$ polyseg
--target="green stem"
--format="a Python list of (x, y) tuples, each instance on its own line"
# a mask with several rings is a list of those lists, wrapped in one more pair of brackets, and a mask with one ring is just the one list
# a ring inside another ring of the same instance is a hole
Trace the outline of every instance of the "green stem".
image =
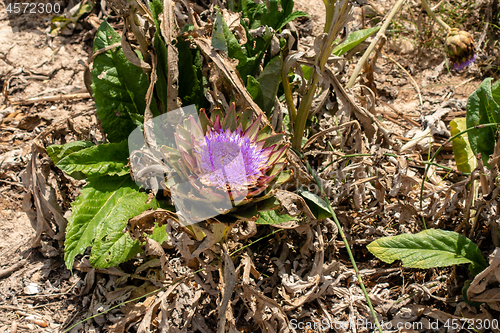
[(292, 124), (294, 123), (296, 116), (296, 111), (295, 106), (293, 100), (293, 96), (289, 82), (288, 77), (288, 73), (285, 73), (285, 69), (286, 67), (283, 61), (282, 80), (282, 84), (285, 96), (286, 102), (288, 107), (290, 118)]
[[(332, 216), (337, 227), (339, 233), (344, 243), (357, 278), (359, 284), (363, 292), (375, 325), (378, 329), (379, 333), (383, 333), (383, 332), (369, 297), (358, 268), (350, 247), (349, 243), (344, 233), (341, 225), (324, 191), (322, 184), (319, 180), (316, 174), (312, 169), (309, 163), (306, 161), (305, 163), (309, 172), (315, 180), (318, 186)], [(292, 148), (302, 160), (303, 156), (296, 150)]]
[(324, 28), (324, 33), (328, 33), (330, 28), (334, 13), (336, 0), (324, 0), (325, 7), (326, 13), (325, 17), (326, 16)]
[(434, 12), (429, 5), (427, 1), (428, 0), (421, 0), (422, 4), (422, 5), (432, 19), (444, 28), (446, 31), (447, 32), (451, 29), (449, 25), (448, 25), (439, 17)]
[(356, 262), (354, 258), (347, 239), (345, 235), (338, 219), (327, 197), (324, 193), (323, 189), (320, 185), (319, 186), (325, 199), (327, 205), (332, 216), (334, 220), (340, 235), (344, 243), (350, 259), (358, 281), (366, 300), (372, 316), (374, 320), (375, 325), (378, 329), (379, 333), (383, 332), (379, 322), (372, 304), (368, 295), (368, 293), (365, 287), (358, 269)]
[(313, 70), (310, 79), (311, 83), (307, 92), (305, 96), (301, 101), (298, 108), (297, 113), (294, 124), (294, 133), (292, 139), (292, 147), (300, 151), (302, 144), (302, 140), (310, 108), (317, 86), (319, 78), (314, 69)]
[[(327, 16), (326, 20), (329, 25), (325, 24), (325, 30), (328, 34), (327, 39), (323, 45), (319, 55), (319, 62), (317, 62), (317, 68), (313, 67), (312, 73), (308, 82), (308, 89), (306, 94), (302, 100), (297, 111), (297, 116), (294, 123), (293, 122), (294, 130), (292, 141), (292, 147), (299, 151), (302, 146), (302, 140), (304, 133), (306, 124), (309, 114), (314, 96), (318, 87), (317, 87), (321, 73), (322, 73), (330, 55), (333, 49), (333, 41), (342, 27), (345, 23), (345, 13), (349, 10), (350, 6), (349, 1), (344, 0), (340, 1), (326, 0), (326, 7)], [(338, 8), (337, 20), (333, 20), (336, 5), (342, 5), (342, 8)]]
[(391, 11), (386, 18), (381, 28), (376, 35), (365, 52), (362, 57), (358, 62), (345, 88), (348, 89), (352, 88), (363, 66), (367, 60), (370, 54), (374, 49), (380, 38), (384, 35), (386, 30), (390, 24), (393, 18), (405, 1), (406, 0), (399, 0), (394, 6)]

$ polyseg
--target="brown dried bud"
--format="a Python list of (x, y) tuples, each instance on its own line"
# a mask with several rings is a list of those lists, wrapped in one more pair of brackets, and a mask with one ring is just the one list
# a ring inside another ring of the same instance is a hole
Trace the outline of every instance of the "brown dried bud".
[(445, 48), (449, 59), (453, 63), (455, 70), (459, 71), (463, 69), (473, 63), (476, 58), (475, 52), (475, 48), (473, 39), (470, 33), (453, 28), (449, 30), (446, 40), (445, 44)]

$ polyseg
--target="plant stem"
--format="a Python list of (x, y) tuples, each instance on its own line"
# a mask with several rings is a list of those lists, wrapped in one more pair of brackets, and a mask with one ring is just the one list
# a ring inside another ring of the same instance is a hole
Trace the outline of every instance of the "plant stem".
[(347, 0), (325, 0), (326, 10), (327, 16), (324, 31), (328, 33), (326, 39), (323, 43), (321, 50), (318, 56), (319, 60), (315, 62), (311, 75), (308, 82), (308, 89), (306, 94), (300, 103), (294, 124), (294, 131), (292, 139), (292, 147), (299, 151), (302, 146), (302, 140), (304, 133), (305, 127), (314, 96), (318, 87), (319, 78), (330, 56), (333, 49), (333, 41), (346, 22), (348, 12), (352, 6)]
[(375, 37), (372, 41), (360, 60), (358, 62), (345, 88), (348, 89), (352, 88), (363, 66), (367, 60), (370, 54), (374, 49), (380, 38), (384, 35), (386, 30), (390, 24), (393, 18), (405, 1), (406, 0), (399, 0), (394, 6), (386, 18), (381, 28), (377, 33)]
[(283, 59), (282, 81), (283, 90), (284, 90), (285, 97), (289, 112), (291, 122), (293, 125), (296, 117), (296, 111), (293, 99), (293, 95), (288, 79), (288, 73), (285, 73), (286, 66), (284, 64), (285, 59)]
[(313, 69), (310, 80), (311, 83), (307, 92), (305, 96), (301, 101), (298, 108), (297, 113), (294, 124), (294, 133), (292, 139), (292, 147), (300, 151), (302, 144), (302, 140), (311, 104), (316, 90), (319, 77), (316, 73), (316, 70)]
[(326, 16), (324, 28), (324, 33), (328, 33), (331, 25), (331, 22), (333, 18), (336, 0), (324, 0), (325, 7), (326, 13), (325, 17)]
[[(344, 243), (350, 259), (358, 281), (360, 286), (362, 290), (374, 321), (375, 327), (379, 328), (378, 329), (379, 333), (383, 332), (370, 299), (367, 291), (365, 287), (358, 269), (356, 262), (354, 258), (347, 239), (343, 231), (339, 221), (326, 195), (324, 195), (325, 200), (336, 225), (340, 235)], [(324, 194), (323, 188), (319, 185), (322, 192)]]
[(439, 17), (434, 12), (429, 5), (427, 1), (428, 0), (421, 0), (422, 5), (432, 19), (444, 28), (446, 31), (447, 32), (451, 29), (449, 25), (448, 25)]
[[(339, 233), (344, 243), (357, 278), (359, 285), (362, 290), (374, 321), (375, 327), (379, 328), (378, 329), (379, 333), (383, 333), (383, 332), (371, 302), (367, 291), (365, 287), (358, 269), (356, 262), (354, 258), (347, 239), (344, 233), (341, 225), (324, 191), (323, 187), (316, 174), (312, 169), (309, 163), (306, 161), (305, 163), (309, 172), (315, 180), (318, 186), (332, 216), (337, 227)], [(299, 152), (292, 148), (297, 155), (302, 159), (303, 155)]]

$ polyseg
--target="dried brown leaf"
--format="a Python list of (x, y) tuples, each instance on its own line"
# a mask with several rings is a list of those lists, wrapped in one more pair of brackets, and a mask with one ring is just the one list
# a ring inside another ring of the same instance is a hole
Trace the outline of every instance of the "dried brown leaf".
[(283, 190), (276, 190), (275, 196), (281, 204), (287, 211), (291, 216), (295, 216), (303, 212), (311, 219), (315, 219), (315, 217), (301, 196), (295, 193)]
[(225, 77), (242, 97), (254, 112), (257, 116), (261, 116), (260, 121), (263, 127), (270, 124), (265, 114), (253, 100), (238, 74), (235, 64), (222, 54), (216, 51), (211, 45), (210, 40), (200, 37), (195, 39), (195, 42), (203, 53), (210, 59), (212, 60)]
[[(32, 242), (32, 247), (40, 247), (42, 234), (45, 233), (52, 239), (62, 240), (64, 238), (67, 221), (62, 215), (56, 199), (55, 189), (47, 182), (50, 171), (50, 160), (44, 148), (39, 144), (35, 142), (31, 148), (31, 159), (28, 163), (26, 170), (22, 172), (21, 177), (25, 188), (27, 192), (23, 199), (23, 208), (30, 220), (32, 226), (35, 230), (36, 234)], [(40, 160), (39, 156), (43, 157)]]
[(181, 105), (181, 101), (178, 96), (179, 82), (178, 57), (178, 50), (173, 44), (173, 42), (176, 38), (178, 34), (176, 27), (174, 10), (175, 6), (175, 2), (171, 0), (163, 0), (163, 11), (160, 16), (161, 24), (161, 33), (165, 41), (167, 48), (167, 62), (168, 74), (167, 79), (168, 83), (167, 88), (167, 108), (166, 112), (178, 109)]
[(224, 265), (223, 270), (220, 274), (223, 278), (220, 285), (220, 289), (222, 296), (222, 300), (219, 307), (218, 312), (218, 326), (217, 333), (224, 333), (226, 330), (226, 320), (229, 313), (228, 309), (228, 305), (233, 293), (234, 289), (236, 285), (235, 272), (235, 268), (232, 260), (227, 250), (227, 247), (224, 243), (223, 247), (222, 256)]

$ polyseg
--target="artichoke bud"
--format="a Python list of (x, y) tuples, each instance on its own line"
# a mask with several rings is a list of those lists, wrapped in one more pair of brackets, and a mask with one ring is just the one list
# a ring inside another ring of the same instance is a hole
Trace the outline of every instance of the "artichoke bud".
[(454, 28), (449, 30), (446, 40), (445, 45), (446, 52), (449, 59), (453, 64), (455, 69), (459, 71), (472, 64), (476, 57), (475, 52), (475, 48), (473, 39), (471, 34), (465, 31)]

